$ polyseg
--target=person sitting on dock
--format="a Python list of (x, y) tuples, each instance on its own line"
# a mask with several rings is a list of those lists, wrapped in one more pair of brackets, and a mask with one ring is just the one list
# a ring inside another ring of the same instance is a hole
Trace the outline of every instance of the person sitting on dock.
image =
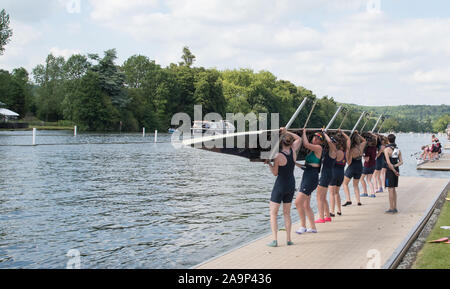
[(349, 182), (353, 177), (353, 184), (354, 192), (358, 205), (361, 206), (360, 197), (359, 183), (362, 173), (363, 168), (362, 163), (362, 157), (365, 146), (367, 142), (356, 130), (351, 138), (343, 134), (347, 138), (348, 150), (346, 155), (347, 159), (348, 166), (346, 170), (343, 184), (346, 195), (346, 203), (342, 206), (347, 206), (352, 204), (351, 199), (349, 187)]
[(275, 157), (273, 166), (269, 161), (266, 162), (269, 166), (273, 175), (277, 177), (272, 193), (270, 201), (270, 217), (273, 241), (267, 245), (271, 247), (278, 247), (277, 236), (278, 229), (277, 216), (281, 203), (283, 203), (283, 212), (287, 237), (287, 246), (293, 245), (291, 238), (291, 227), (292, 227), (290, 211), (291, 211), (291, 206), (295, 191), (295, 178), (294, 176), (295, 162), (297, 158), (297, 151), (299, 150), (301, 143), (301, 138), (297, 135), (289, 132), (284, 128), (280, 128), (282, 150)]
[[(295, 232), (298, 234), (302, 234), (306, 232), (311, 233), (317, 233), (314, 217), (314, 213), (310, 205), (312, 192), (316, 189), (319, 183), (319, 174), (321, 165), (322, 151), (322, 145), (324, 141), (324, 136), (320, 133), (315, 133), (311, 144), (309, 141), (306, 134), (306, 130), (304, 128), (302, 138), (304, 147), (311, 151), (305, 158), (305, 167), (301, 167), (304, 171), (300, 188), (295, 203), (301, 222), (301, 227)], [(312, 228), (306, 230), (306, 215)]]
[(384, 152), (385, 158), (388, 168), (386, 175), (386, 186), (389, 192), (389, 198), (390, 208), (385, 212), (389, 214), (394, 214), (398, 213), (397, 206), (397, 195), (396, 188), (398, 187), (398, 183), (400, 174), (399, 168), (403, 163), (401, 152), (397, 146), (395, 142), (397, 137), (391, 133), (388, 137), (389, 143), (386, 148)]

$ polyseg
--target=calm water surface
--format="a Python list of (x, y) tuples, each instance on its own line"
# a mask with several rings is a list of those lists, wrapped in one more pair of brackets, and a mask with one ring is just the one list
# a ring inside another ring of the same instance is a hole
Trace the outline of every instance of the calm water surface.
[[(176, 150), (170, 145), (170, 135), (160, 135), (157, 144), (153, 143), (153, 136), (143, 137), (136, 134), (81, 134), (75, 139), (70, 132), (40, 131), (37, 135), (37, 147), (23, 146), (31, 144), (31, 132), (0, 132), (0, 268), (65, 268), (68, 261), (67, 252), (72, 249), (80, 250), (82, 268), (188, 268), (260, 236), (270, 232), (268, 203), (275, 178), (271, 174), (267, 166), (241, 158), (192, 149)], [(431, 135), (403, 134), (397, 138), (406, 163), (401, 169), (402, 176), (449, 178), (449, 172), (416, 171), (413, 154), (424, 144), (430, 143)], [(297, 183), (300, 183), (302, 170), (296, 169)], [(293, 220), (299, 220), (294, 209), (292, 213)]]

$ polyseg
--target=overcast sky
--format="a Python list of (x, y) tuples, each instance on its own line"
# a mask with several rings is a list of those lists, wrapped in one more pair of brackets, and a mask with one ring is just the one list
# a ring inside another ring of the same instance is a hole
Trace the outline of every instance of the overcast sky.
[(18, 67), (24, 67), (29, 71), (38, 64), (43, 63), (49, 53), (67, 58), (74, 53), (100, 53), (111, 48), (116, 48), (119, 56), (118, 64), (122, 64), (128, 57), (137, 54), (145, 55), (163, 66), (181, 61), (182, 48), (187, 45), (198, 59), (195, 65), (208, 68), (227, 69), (249, 68), (256, 71), (268, 70), (278, 77), (310, 89), (318, 96), (328, 95), (338, 101), (369, 105), (436, 104), (450, 104), (450, 1), (386, 0), (204, 0), (1, 0), (0, 9), (5, 8), (10, 17), (14, 35), (4, 54), (0, 58), (0, 69), (11, 70)]

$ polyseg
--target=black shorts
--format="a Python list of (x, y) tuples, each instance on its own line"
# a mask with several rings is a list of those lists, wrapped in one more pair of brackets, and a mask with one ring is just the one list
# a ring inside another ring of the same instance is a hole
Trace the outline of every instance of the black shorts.
[(278, 204), (285, 203), (292, 203), (295, 191), (295, 178), (289, 179), (290, 180), (285, 180), (281, 178), (277, 178), (271, 195), (271, 201)]
[(375, 169), (375, 166), (371, 167), (363, 167), (363, 169), (362, 174), (366, 175), (370, 175), (374, 173)]
[[(390, 188), (397, 188), (398, 186), (399, 177), (395, 175), (395, 173), (390, 169), (389, 168), (386, 172), (386, 174), (385, 187)], [(399, 172), (398, 168), (396, 168), (397, 172)]]
[(299, 191), (299, 192), (303, 193), (308, 196), (310, 196), (315, 189), (317, 188), (319, 181), (319, 176), (318, 178), (319, 172), (319, 168), (315, 168), (308, 165), (304, 171), (301, 184)]
[(432, 153), (440, 152), (439, 151), (439, 147), (433, 147), (432, 149)]
[(382, 156), (381, 154), (379, 158), (377, 158), (376, 163), (376, 165), (375, 170), (380, 171), (381, 171), (385, 162), (384, 159), (384, 153)]
[(350, 179), (355, 178), (353, 179), (358, 180), (361, 178), (362, 172), (362, 165), (361, 161), (357, 161), (359, 162), (353, 163), (345, 170), (345, 176), (349, 178)]
[(320, 176), (319, 185), (323, 187), (328, 188), (332, 180), (333, 174), (333, 168), (322, 168)]
[(342, 184), (344, 179), (344, 166), (338, 167), (339, 166), (335, 166), (333, 169), (333, 175), (332, 179), (330, 183), (330, 186), (339, 186), (339, 188)]

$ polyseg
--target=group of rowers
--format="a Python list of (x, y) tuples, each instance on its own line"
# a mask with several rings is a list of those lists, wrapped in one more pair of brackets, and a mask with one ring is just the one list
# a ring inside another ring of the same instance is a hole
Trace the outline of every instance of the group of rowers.
[[(291, 237), (291, 229), (292, 225), (290, 213), (296, 187), (295, 183), (294, 170), (296, 166), (304, 170), (298, 195), (295, 200), (295, 205), (299, 215), (301, 226), (296, 232), (298, 234), (317, 233), (316, 224), (330, 222), (335, 215), (335, 210), (337, 206), (337, 215), (342, 216), (340, 193), (340, 186), (344, 187), (346, 201), (342, 206), (352, 205), (349, 187), (349, 183), (353, 178), (353, 187), (358, 207), (362, 205), (359, 197), (375, 197), (375, 193), (383, 192), (383, 183), (388, 190), (390, 207), (385, 213), (392, 214), (398, 213), (396, 187), (398, 187), (399, 167), (403, 164), (402, 155), (395, 142), (396, 137), (392, 134), (387, 137), (371, 133), (363, 133), (362, 137), (356, 130), (350, 137), (340, 129), (334, 137), (330, 137), (325, 131), (315, 133), (310, 142), (304, 128), (302, 137), (281, 128), (280, 133), (281, 151), (275, 156), (273, 164), (267, 161), (271, 171), (277, 178), (271, 194), (270, 207), (270, 218), (273, 240), (268, 246), (273, 247), (278, 247), (277, 236), (278, 229), (277, 216), (280, 207), (283, 203), (283, 212), (287, 237), (287, 246), (293, 245)], [(309, 152), (305, 159), (305, 164), (301, 165), (296, 162), (298, 152), (302, 144)], [(311, 205), (311, 195), (317, 188), (317, 203), (319, 217), (316, 221)], [(361, 180), (364, 192), (360, 195), (359, 184)], [(330, 204), (328, 204), (327, 194), (330, 190)], [(306, 229), (306, 218), (309, 222), (310, 228)], [(367, 185), (369, 185), (370, 191), (369, 195)]]
[(419, 161), (427, 161), (427, 160), (432, 162), (439, 159), (439, 157), (442, 151), (442, 146), (438, 138), (434, 135), (432, 135), (432, 144), (424, 146), (422, 146), (422, 153), (419, 158)]

